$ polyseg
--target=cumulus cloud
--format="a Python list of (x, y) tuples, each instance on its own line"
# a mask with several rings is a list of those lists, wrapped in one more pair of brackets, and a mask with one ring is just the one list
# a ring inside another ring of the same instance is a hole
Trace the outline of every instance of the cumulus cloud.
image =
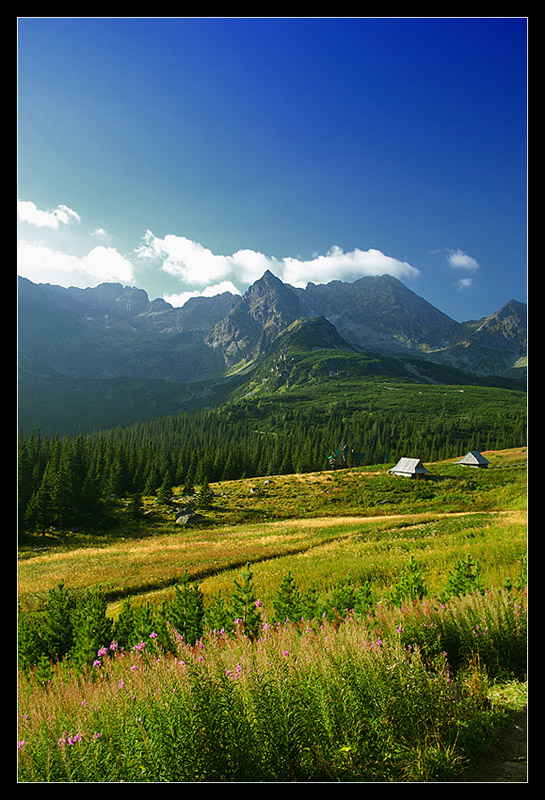
[(98, 246), (82, 257), (65, 253), (40, 244), (24, 241), (20, 241), (18, 247), (18, 273), (34, 282), (44, 282), (56, 284), (66, 287), (75, 286), (82, 288), (98, 285), (103, 282), (120, 282), (126, 284), (133, 280), (133, 265), (113, 248)]
[(456, 269), (461, 269), (473, 271), (477, 270), (479, 267), (478, 261), (474, 258), (468, 255), (458, 248), (457, 250), (448, 250), (447, 260), (450, 266)]
[(190, 299), (196, 297), (212, 297), (227, 292), (234, 294), (240, 294), (239, 289), (230, 281), (223, 281), (223, 282), (206, 287), (202, 290), (197, 290), (184, 292), (173, 294), (164, 294), (163, 299), (167, 302), (176, 307), (181, 307)]
[(289, 284), (303, 288), (310, 281), (317, 283), (326, 283), (333, 280), (353, 281), (363, 276), (389, 274), (398, 278), (416, 277), (418, 270), (407, 262), (388, 256), (376, 249), (362, 250), (357, 248), (350, 252), (346, 252), (338, 246), (334, 246), (324, 255), (318, 255), (310, 260), (301, 260), (293, 258), (286, 258), (282, 260), (282, 279)]
[(459, 279), (456, 284), (458, 288), (459, 291), (468, 288), (472, 285), (473, 279), (471, 278), (465, 277)]
[(334, 280), (352, 281), (366, 275), (389, 274), (399, 278), (408, 278), (418, 276), (418, 270), (407, 262), (388, 256), (376, 249), (362, 250), (358, 249), (348, 252), (337, 246), (332, 247), (327, 253), (306, 260), (292, 257), (278, 258), (270, 257), (258, 251), (242, 249), (230, 255), (217, 255), (199, 243), (182, 236), (168, 235), (163, 238), (158, 237), (148, 230), (136, 252), (137, 257), (160, 261), (162, 270), (179, 279), (186, 287), (206, 287), (229, 280), (242, 291), (269, 270), (286, 283), (299, 287), (305, 287), (308, 282), (325, 283)]
[(71, 222), (80, 222), (80, 216), (66, 205), (60, 205), (52, 211), (42, 211), (31, 201), (18, 200), (18, 217), (20, 221), (35, 227), (57, 229), (62, 225), (67, 225)]

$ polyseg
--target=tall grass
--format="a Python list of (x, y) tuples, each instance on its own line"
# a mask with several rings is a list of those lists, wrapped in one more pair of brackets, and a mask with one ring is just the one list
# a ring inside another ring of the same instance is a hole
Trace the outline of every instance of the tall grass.
[(56, 665), (52, 678), (42, 683), (38, 669), (20, 676), (19, 778), (23, 782), (388, 781), (432, 781), (453, 779), (481, 751), (497, 720), (496, 710), (488, 705), (488, 682), (505, 669), (521, 679), (525, 670), (525, 605), (523, 592), (496, 590), (440, 602), (413, 602), (395, 609), (385, 604), (372, 616), (359, 616), (349, 611), (334, 619), (281, 624), (264, 622), (257, 638), (247, 636), (241, 624), (232, 631), (210, 632), (190, 647), (177, 635), (172, 653), (160, 649), (154, 636), (125, 652), (114, 644), (99, 649), (93, 666), (78, 674), (67, 662)]

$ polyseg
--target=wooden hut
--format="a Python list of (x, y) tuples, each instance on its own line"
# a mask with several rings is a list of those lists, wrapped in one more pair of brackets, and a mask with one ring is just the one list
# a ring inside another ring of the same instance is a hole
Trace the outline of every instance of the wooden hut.
[(463, 466), (483, 467), (487, 467), (490, 462), (478, 451), (471, 450), (464, 457), (457, 462), (459, 464)]
[(388, 474), (398, 475), (413, 478), (423, 478), (430, 474), (430, 473), (423, 465), (420, 459), (416, 458), (401, 458), (397, 464), (392, 468), (388, 470)]
[(364, 465), (365, 459), (365, 454), (351, 450), (349, 451), (348, 445), (343, 445), (343, 447), (339, 449), (335, 449), (332, 454), (328, 456), (328, 466), (333, 469), (338, 468), (345, 468), (350, 465), (355, 467)]

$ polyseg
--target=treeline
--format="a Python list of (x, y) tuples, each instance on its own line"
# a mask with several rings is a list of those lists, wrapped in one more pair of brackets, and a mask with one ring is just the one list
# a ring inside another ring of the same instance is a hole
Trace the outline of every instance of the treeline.
[(188, 494), (205, 480), (209, 482), (326, 469), (328, 454), (345, 443), (365, 456), (365, 464), (394, 462), (403, 455), (417, 456), (426, 461), (455, 457), (471, 449), (501, 449), (524, 445), (526, 441), (525, 418), (519, 407), (500, 408), (494, 413), (487, 407), (464, 416), (429, 411), (425, 417), (398, 410), (355, 409), (342, 402), (332, 403), (329, 408), (298, 408), (291, 404), (258, 401), (238, 403), (222, 409), (172, 416), (158, 420), (76, 437), (43, 436), (38, 431), (19, 439), (19, 524), (22, 531), (44, 530), (52, 526), (60, 530), (80, 525), (99, 527), (107, 523), (110, 497), (147, 496), (174, 486), (186, 487)]

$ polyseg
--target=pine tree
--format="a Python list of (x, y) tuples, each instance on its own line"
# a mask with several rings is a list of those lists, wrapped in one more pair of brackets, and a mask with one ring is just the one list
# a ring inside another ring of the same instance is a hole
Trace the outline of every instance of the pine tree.
[(135, 614), (134, 629), (134, 643), (144, 642), (148, 641), (151, 633), (155, 633), (155, 625), (156, 621), (155, 616), (154, 609), (148, 601), (137, 610)]
[(170, 505), (172, 494), (172, 485), (171, 478), (169, 472), (166, 472), (164, 476), (163, 481), (161, 485), (157, 491), (157, 499), (161, 504), (166, 505)]
[(39, 618), (31, 615), (27, 613), (20, 616), (18, 623), (18, 663), (23, 670), (28, 670), (38, 663), (42, 655), (49, 661), (49, 657), (43, 635), (42, 628)]
[(455, 565), (453, 571), (449, 573), (445, 589), (440, 597), (444, 600), (454, 596), (460, 596), (474, 592), (483, 592), (484, 586), (481, 569), (469, 553), (466, 558), (458, 560)]
[(205, 616), (205, 622), (207, 630), (211, 631), (222, 632), (230, 629), (233, 624), (233, 616), (227, 603), (219, 590), (212, 600), (209, 604)]
[(41, 482), (39, 487), (32, 495), (26, 507), (25, 513), (24, 524), (25, 529), (30, 530), (41, 530), (42, 534), (53, 524), (54, 518), (51, 500), (51, 492), (46, 478), (44, 477)]
[(103, 510), (103, 506), (99, 488), (100, 483), (94, 471), (89, 469), (84, 479), (81, 490), (79, 505), (79, 516), (82, 520), (87, 521), (96, 520)]
[(209, 486), (208, 479), (207, 477), (204, 477), (198, 493), (196, 503), (197, 507), (203, 509), (207, 509), (211, 507), (213, 498), (213, 493)]
[(192, 469), (190, 468), (186, 476), (183, 491), (184, 495), (191, 496), (194, 494), (194, 474)]
[(302, 616), (302, 597), (290, 572), (288, 572), (284, 578), (273, 600), (273, 606), (276, 620), (281, 622), (290, 621), (295, 621)]
[(253, 582), (253, 576), (248, 562), (242, 573), (242, 580), (239, 582), (235, 580), (232, 598), (232, 613), (235, 620), (240, 620), (243, 626), (244, 631), (249, 638), (253, 639), (257, 638), (261, 624), (261, 614), (259, 610), (258, 603), (255, 593)]
[(169, 621), (178, 633), (183, 636), (185, 642), (192, 646), (203, 634), (204, 608), (204, 597), (199, 587), (191, 580), (186, 572), (182, 577), (180, 583), (175, 585), (175, 597), (167, 611)]
[(87, 590), (83, 596), (78, 600), (73, 617), (74, 631), (74, 643), (70, 655), (71, 659), (79, 669), (92, 665), (98, 654), (99, 649), (110, 644), (112, 636), (112, 620), (106, 616), (107, 602), (101, 590)]
[(129, 503), (128, 509), (128, 513), (131, 519), (136, 520), (141, 519), (143, 514), (142, 505), (142, 497), (141, 493), (137, 491), (132, 496)]
[(397, 606), (401, 606), (403, 602), (419, 600), (423, 599), (427, 593), (425, 585), (415, 560), (411, 555), (406, 569), (399, 583), (394, 586), (390, 593), (389, 598), (392, 603)]
[(57, 588), (49, 591), (43, 614), (43, 634), (47, 655), (53, 659), (60, 660), (69, 653), (74, 643), (74, 612), (76, 605), (74, 595), (64, 588), (64, 582), (60, 582)]
[(114, 624), (112, 636), (121, 648), (128, 649), (136, 643), (137, 638), (135, 633), (136, 621), (136, 617), (130, 596), (124, 600), (119, 616)]

